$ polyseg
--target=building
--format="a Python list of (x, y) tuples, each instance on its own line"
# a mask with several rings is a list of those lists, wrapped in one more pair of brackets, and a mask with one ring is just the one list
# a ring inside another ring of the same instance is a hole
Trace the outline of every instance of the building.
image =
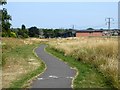
[(80, 31), (76, 31), (76, 37), (85, 36), (103, 36), (103, 31), (101, 30), (78, 30)]

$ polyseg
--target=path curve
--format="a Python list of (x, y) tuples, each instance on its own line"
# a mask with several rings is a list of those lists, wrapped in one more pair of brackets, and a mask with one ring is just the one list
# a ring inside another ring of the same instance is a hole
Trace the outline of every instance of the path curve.
[(69, 67), (71, 66), (69, 66), (62, 61), (61, 61), (57, 58), (53, 56), (45, 51), (46, 45), (40, 45), (40, 48), (39, 46), (36, 50), (35, 48), (35, 53), (36, 53), (38, 57), (44, 61), (47, 67), (47, 68), (44, 73), (40, 75), (37, 79), (33, 81), (32, 86), (32, 88), (71, 88), (72, 80), (76, 73), (77, 72)]

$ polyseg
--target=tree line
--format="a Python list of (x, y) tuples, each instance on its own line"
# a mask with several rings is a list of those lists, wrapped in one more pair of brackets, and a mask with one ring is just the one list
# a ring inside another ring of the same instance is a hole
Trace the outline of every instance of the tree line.
[(21, 28), (11, 28), (11, 31), (15, 33), (16, 37), (21, 38), (35, 37), (40, 38), (59, 38), (59, 37), (63, 38), (75, 36), (75, 32), (74, 34), (71, 29), (50, 29), (38, 28), (35, 26), (28, 28), (25, 27), (25, 25), (22, 25)]
[[(48, 38), (67, 37), (75, 36), (75, 34), (69, 29), (40, 29), (34, 26), (35, 27), (25, 28), (27, 27), (23, 24), (22, 26), (21, 24), (21, 28), (10, 28), (12, 24), (10, 22), (12, 19), (11, 15), (9, 15), (6, 8), (2, 8), (1, 10), (0, 8), (0, 35), (3, 37), (9, 37), (24, 38), (33, 37)], [(0, 6), (6, 5), (7, 4), (6, 0), (0, 0)]]

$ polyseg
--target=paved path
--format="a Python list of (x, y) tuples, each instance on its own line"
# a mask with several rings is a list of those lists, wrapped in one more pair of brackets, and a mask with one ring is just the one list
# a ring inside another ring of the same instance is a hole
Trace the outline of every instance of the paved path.
[(68, 65), (61, 61), (57, 58), (49, 54), (45, 51), (44, 50), (46, 46), (44, 45), (40, 45), (40, 47), (35, 50), (35, 51), (38, 56), (39, 57), (44, 61), (47, 67), (46, 71), (41, 75), (36, 79), (38, 80), (33, 81), (32, 86), (32, 88), (71, 88), (72, 80), (75, 75), (76, 71), (72, 69), (70, 69), (70, 67)]

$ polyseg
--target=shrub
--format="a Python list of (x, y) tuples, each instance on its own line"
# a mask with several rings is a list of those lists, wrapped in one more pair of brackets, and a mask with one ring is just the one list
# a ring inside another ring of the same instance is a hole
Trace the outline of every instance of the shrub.
[(7, 37), (9, 35), (7, 33), (3, 32), (2, 33), (2, 37)]
[(16, 36), (17, 38), (16, 33), (12, 32), (10, 33), (10, 37), (12, 37), (16, 38)]

